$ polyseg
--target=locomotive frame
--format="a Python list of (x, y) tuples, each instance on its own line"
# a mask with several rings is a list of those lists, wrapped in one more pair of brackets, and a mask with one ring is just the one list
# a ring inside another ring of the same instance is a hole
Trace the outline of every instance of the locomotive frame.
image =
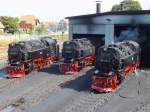
[[(49, 65), (51, 65), (53, 62), (58, 60), (58, 57), (56, 56), (50, 56), (46, 58), (44, 58), (42, 57), (31, 60), (28, 61), (23, 63), (18, 66), (9, 66), (2, 69), (6, 71), (7, 71), (8, 74), (6, 74), (6, 77), (11, 78), (19, 78), (24, 77), (24, 76), (32, 71), (37, 70), (44, 68), (44, 66)], [(32, 65), (27, 67), (26, 66), (26, 65)]]
[[(79, 71), (80, 70), (86, 66), (91, 66), (92, 65), (94, 60), (94, 56), (92, 55), (88, 55), (88, 56), (78, 59), (77, 59), (72, 63), (62, 63), (59, 65), (59, 69), (61, 73), (66, 74), (77, 74)], [(83, 62), (85, 63), (80, 63)]]
[[(82, 39), (72, 39), (74, 40), (64, 42), (63, 47), (62, 54), (64, 53), (63, 58), (64, 58), (63, 62), (59, 65), (59, 71), (63, 74), (77, 74), (80, 70), (86, 66), (90, 66), (93, 65), (95, 57), (95, 48), (89, 40), (85, 38), (80, 38)], [(68, 55), (68, 51), (65, 55), (64, 51), (65, 52), (66, 48), (65, 50), (65, 45), (69, 45), (69, 53)], [(74, 47), (73, 47), (70, 46), (74, 45)], [(71, 50), (70, 47), (72, 48)], [(84, 53), (85, 51), (85, 55)]]
[[(43, 45), (43, 48), (38, 47), (37, 49), (33, 50), (28, 50), (27, 52), (28, 58), (18, 58), (20, 59), (16, 61), (15, 59), (17, 55), (16, 53), (11, 59), (11, 55), (9, 55), (9, 63), (10, 65), (2, 69), (3, 70), (7, 72), (7, 74), (5, 76), (8, 78), (19, 78), (23, 77), (27, 74), (35, 70), (38, 70), (43, 68), (47, 65), (51, 65), (51, 64), (59, 59), (59, 48), (56, 41), (52, 39), (52, 41), (55, 43), (51, 43), (53, 44), (47, 43), (43, 44), (43, 41), (48, 42), (48, 41), (51, 42), (48, 37), (44, 38), (41, 38), (38, 42), (41, 42)], [(15, 48), (15, 46), (13, 47), (13, 45), (18, 45), (20, 44), (16, 43), (12, 45), (11, 46), (11, 43), (9, 47), (10, 47), (10, 49), (7, 51), (11, 50), (11, 48)], [(37, 41), (34, 41), (33, 44), (34, 46), (34, 43)], [(21, 41), (21, 43), (23, 42), (25, 41)], [(17, 52), (19, 51), (15, 51), (15, 52), (19, 53)], [(44, 40), (42, 41), (42, 40), (43, 39), (46, 39)], [(33, 42), (31, 41), (33, 40), (29, 41), (30, 42)], [(21, 51), (23, 50), (18, 49)], [(24, 42), (28, 42), (28, 41), (26, 41)], [(13, 50), (12, 53), (14, 52)], [(23, 52), (18, 52), (21, 53)], [(22, 48), (24, 48), (23, 46)]]
[[(140, 50), (136, 51), (139, 53), (136, 54), (138, 58), (137, 59), (135, 63), (127, 63), (127, 65), (123, 68), (121, 68), (115, 71), (109, 72), (105, 72), (95, 71), (95, 72), (92, 77), (92, 80), (91, 85), (90, 85), (93, 90), (100, 92), (112, 92), (116, 91), (118, 85), (122, 83), (125, 78), (132, 73), (135, 72), (138, 67), (139, 67), (140, 63), (140, 59), (139, 54), (140, 56)], [(139, 49), (141, 48), (138, 48), (139, 46), (136, 48)]]

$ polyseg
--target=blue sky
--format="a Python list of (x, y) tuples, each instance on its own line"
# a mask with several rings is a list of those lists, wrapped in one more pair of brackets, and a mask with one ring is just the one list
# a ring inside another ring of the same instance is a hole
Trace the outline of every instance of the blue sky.
[[(33, 15), (37, 16), (40, 20), (47, 21), (57, 21), (64, 17), (78, 15), (86, 14), (95, 13), (95, 1), (97, 0), (1, 0), (0, 7), (0, 15), (3, 16), (3, 15), (10, 16), (14, 16), (29, 15)], [(123, 0), (100, 0), (104, 2), (102, 2), (102, 10), (103, 12), (108, 11), (110, 11), (112, 6), (113, 5)], [(150, 9), (150, 0), (138, 0), (141, 4), (144, 10), (145, 9)]]

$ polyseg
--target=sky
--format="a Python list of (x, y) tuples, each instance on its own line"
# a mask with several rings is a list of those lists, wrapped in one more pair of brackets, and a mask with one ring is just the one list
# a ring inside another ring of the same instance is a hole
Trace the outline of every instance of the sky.
[[(0, 16), (17, 16), (19, 17), (23, 15), (34, 15), (40, 19), (42, 21), (59, 21), (59, 20), (69, 16), (74, 16), (78, 15), (91, 14), (96, 12), (96, 8), (95, 1), (97, 0), (0, 0)], [(110, 11), (112, 6), (121, 2), (123, 0), (101, 0), (102, 2), (102, 6), (101, 11), (103, 12)], [(138, 0), (141, 4), (143, 9), (150, 9), (150, 0)]]

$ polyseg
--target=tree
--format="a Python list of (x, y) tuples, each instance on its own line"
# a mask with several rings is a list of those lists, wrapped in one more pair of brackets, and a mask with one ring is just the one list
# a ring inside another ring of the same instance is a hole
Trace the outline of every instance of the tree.
[(50, 31), (55, 32), (57, 32), (57, 28), (58, 24), (57, 22), (51, 22), (50, 26), (49, 27)]
[(42, 34), (43, 33), (45, 29), (43, 24), (39, 25), (38, 25), (35, 30), (38, 34)]
[(12, 33), (13, 34), (18, 31), (19, 22), (18, 24), (19, 20), (19, 19), (15, 17), (3, 16), (2, 18), (1, 16), (1, 21), (3, 24), (5, 28), (4, 27), (4, 31), (9, 32), (7, 33)]
[[(132, 10), (130, 11), (138, 10), (142, 10), (142, 8), (139, 2), (134, 0), (125, 0), (119, 4), (114, 5), (111, 10), (112, 11), (118, 11), (125, 10), (123, 11)], [(121, 8), (122, 6), (122, 10)]]
[(63, 32), (67, 30), (67, 22), (63, 19), (61, 20), (60, 21), (58, 25), (58, 31), (59, 31)]

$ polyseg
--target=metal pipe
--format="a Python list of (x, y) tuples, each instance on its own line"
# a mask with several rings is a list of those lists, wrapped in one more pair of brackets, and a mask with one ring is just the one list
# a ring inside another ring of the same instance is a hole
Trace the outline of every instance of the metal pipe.
[(103, 1), (96, 1), (96, 11), (97, 15), (99, 13), (101, 13), (101, 2)]

